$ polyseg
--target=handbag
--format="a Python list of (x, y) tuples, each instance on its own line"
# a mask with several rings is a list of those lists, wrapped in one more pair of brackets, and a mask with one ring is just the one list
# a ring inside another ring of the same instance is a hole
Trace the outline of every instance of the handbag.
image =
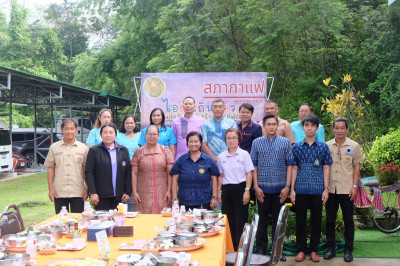
[[(15, 205), (10, 205), (5, 208), (4, 212), (0, 216), (0, 235), (1, 237), (8, 234), (15, 234), (21, 232), (25, 230), (22, 219), (18, 207)], [(14, 211), (9, 211), (10, 207), (14, 209)]]

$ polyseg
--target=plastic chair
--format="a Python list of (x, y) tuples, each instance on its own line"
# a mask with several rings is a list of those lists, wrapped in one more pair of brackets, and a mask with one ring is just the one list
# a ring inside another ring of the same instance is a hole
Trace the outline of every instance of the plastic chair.
[(287, 223), (288, 215), (289, 208), (285, 205), (283, 205), (280, 210), (277, 222), (274, 239), (273, 240), (271, 252), (271, 256), (269, 256), (258, 254), (252, 254), (250, 250), (247, 260), (249, 260), (249, 264), (245, 265), (254, 266), (264, 266), (276, 265), (279, 261), (281, 257), (283, 249), (283, 245)]
[(233, 266), (244, 266), (246, 262), (246, 257), (248, 253), (251, 234), (251, 227), (247, 222), (244, 226), (243, 232), (240, 239), (237, 252), (234, 252), (226, 254), (226, 261), (225, 265)]

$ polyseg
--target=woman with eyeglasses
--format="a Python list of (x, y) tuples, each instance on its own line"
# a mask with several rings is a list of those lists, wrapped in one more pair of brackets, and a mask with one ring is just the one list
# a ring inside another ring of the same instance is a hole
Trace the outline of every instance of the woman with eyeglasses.
[(177, 200), (181, 205), (185, 205), (186, 209), (202, 208), (211, 210), (217, 206), (217, 178), (219, 175), (219, 171), (217, 165), (211, 157), (201, 151), (201, 147), (203, 140), (202, 136), (199, 132), (191, 131), (186, 138), (187, 146), (190, 151), (182, 155), (175, 163), (170, 173), (172, 176), (172, 195), (173, 201)]
[[(158, 128), (159, 132), (159, 134), (158, 143), (164, 146), (169, 147), (171, 151), (174, 158), (175, 158), (175, 145), (177, 142), (176, 138), (173, 131), (170, 127), (165, 126), (165, 115), (162, 109), (160, 108), (155, 108), (151, 111), (150, 116), (150, 125), (154, 125)], [(143, 146), (146, 144), (147, 140), (145, 137), (147, 130), (147, 128), (146, 128), (142, 130), (142, 133), (139, 140), (139, 146)]]
[(225, 133), (225, 139), (228, 149), (221, 153), (218, 157), (217, 163), (220, 173), (218, 180), (218, 185), (219, 193), (218, 198), (222, 205), (222, 212), (226, 214), (228, 218), (233, 244), (236, 251), (237, 249), (244, 226), (248, 219), (248, 205), (250, 198), (250, 193), (249, 191), (251, 187), (254, 167), (249, 153), (239, 147), (241, 139), (241, 134), (239, 130), (235, 128), (229, 128)]
[(116, 144), (115, 139), (117, 135), (117, 128), (112, 124), (105, 124), (100, 129), (100, 134), (103, 141), (99, 144), (95, 145), (90, 148), (87, 157), (85, 173), (86, 180), (89, 189), (91, 202), (95, 205), (96, 210), (106, 210), (115, 209), (120, 202), (125, 202), (129, 200), (131, 193), (131, 171), (129, 153), (127, 148), (122, 145)]
[(132, 196), (136, 211), (148, 214), (159, 214), (163, 208), (170, 206), (171, 198), (171, 177), (169, 173), (174, 163), (174, 158), (170, 149), (169, 148), (158, 143), (159, 137), (159, 129), (154, 125), (150, 125), (147, 129), (145, 134), (146, 143), (143, 147), (136, 149), (131, 162), (132, 170)]

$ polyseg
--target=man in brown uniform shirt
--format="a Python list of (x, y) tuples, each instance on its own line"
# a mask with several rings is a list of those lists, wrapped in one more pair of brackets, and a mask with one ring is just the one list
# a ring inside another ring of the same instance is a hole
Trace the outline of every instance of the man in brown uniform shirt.
[[(273, 115), (278, 118), (279, 123), (277, 133), (277, 135), (288, 138), (289, 139), (292, 146), (295, 142), (294, 136), (292, 131), (291, 126), (286, 120), (282, 119), (277, 115), (279, 110), (278, 104), (273, 100), (269, 99), (268, 99), (265, 104), (265, 115)], [(266, 134), (265, 130), (262, 124), (262, 121), (259, 122), (263, 130), (263, 136), (267, 135)]]
[(86, 145), (76, 140), (75, 137), (78, 131), (76, 122), (71, 119), (65, 119), (61, 125), (61, 132), (65, 138), (51, 145), (44, 165), (49, 169), (47, 171), (48, 177), (49, 199), (55, 203), (55, 210), (57, 215), (60, 211), (62, 206), (66, 206), (69, 212), (78, 213), (83, 212), (84, 208), (84, 202), (88, 196), (88, 191), (85, 185), (85, 178), (84, 173), (88, 148)]
[(345, 236), (344, 261), (349, 262), (353, 260), (352, 251), (353, 251), (354, 231), (355, 230), (353, 217), (354, 209), (354, 201), (357, 191), (357, 185), (359, 180), (360, 168), (360, 163), (363, 158), (359, 144), (347, 138), (348, 128), (348, 121), (344, 118), (336, 118), (333, 123), (333, 131), (335, 138), (327, 142), (333, 161), (330, 170), (330, 174), (329, 197), (325, 207), (326, 209), (326, 226), (327, 248), (324, 259), (330, 259), (335, 256), (336, 243), (335, 236), (335, 225), (339, 204), (342, 210), (343, 217), (345, 228)]

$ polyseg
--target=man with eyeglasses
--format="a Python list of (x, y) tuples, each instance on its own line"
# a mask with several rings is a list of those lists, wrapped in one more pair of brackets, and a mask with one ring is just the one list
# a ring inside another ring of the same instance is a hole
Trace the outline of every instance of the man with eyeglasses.
[[(294, 135), (291, 126), (287, 120), (281, 119), (278, 115), (279, 108), (277, 102), (273, 101), (275, 100), (268, 99), (265, 104), (265, 115), (273, 115), (278, 118), (279, 123), (277, 133), (277, 135), (288, 138), (289, 139), (292, 146), (295, 142)], [(267, 135), (263, 127), (263, 130), (262, 135)], [(258, 123), (262, 126), (262, 120)]]
[[(290, 192), (292, 167), (295, 163), (289, 139), (277, 135), (279, 121), (277, 117), (273, 115), (266, 115), (263, 120), (264, 128), (266, 135), (254, 140), (252, 145), (251, 156), (254, 166), (253, 182), (256, 195), (258, 202), (259, 224), (256, 236), (256, 245), (259, 253), (266, 254), (268, 245), (268, 216), (272, 214), (272, 236), (274, 236), (275, 229), (281, 206), (283, 205)], [(280, 259), (285, 261), (284, 256)]]
[(327, 142), (333, 162), (330, 169), (330, 174), (329, 197), (326, 206), (326, 226), (327, 248), (324, 259), (328, 260), (336, 255), (335, 223), (339, 206), (341, 207), (345, 229), (345, 237), (344, 262), (350, 262), (354, 259), (352, 255), (355, 229), (353, 217), (354, 209), (354, 200), (356, 196), (360, 172), (360, 164), (363, 158), (359, 144), (356, 142), (347, 138), (347, 134), (349, 130), (347, 120), (341, 117), (334, 120), (332, 128), (335, 138)]
[(211, 110), (213, 114), (213, 118), (206, 120), (203, 124), (201, 129), (201, 133), (203, 137), (203, 141), (202, 148), (203, 152), (212, 157), (216, 163), (218, 159), (218, 155), (222, 152), (227, 149), (227, 146), (224, 138), (226, 130), (230, 128), (237, 128), (237, 124), (232, 120), (223, 116), (226, 107), (224, 101), (221, 99), (213, 99)]
[(194, 114), (195, 106), (195, 100), (192, 96), (188, 96), (184, 98), (183, 103), (184, 116), (174, 119), (171, 126), (177, 140), (175, 148), (176, 153), (175, 160), (176, 160), (181, 156), (189, 151), (189, 149), (186, 144), (186, 137), (188, 133), (193, 131), (200, 132), (203, 123), (204, 123), (205, 119), (201, 117)]
[[(313, 108), (311, 104), (307, 103), (304, 103), (300, 105), (299, 110), (299, 116), (300, 120), (291, 123), (291, 128), (293, 132), (295, 140), (296, 144), (297, 143), (304, 140), (306, 134), (305, 133), (302, 126), (301, 121), (306, 115), (313, 115)], [(323, 142), (325, 142), (325, 133), (323, 125), (319, 124), (318, 129), (315, 135), (316, 140)]]

